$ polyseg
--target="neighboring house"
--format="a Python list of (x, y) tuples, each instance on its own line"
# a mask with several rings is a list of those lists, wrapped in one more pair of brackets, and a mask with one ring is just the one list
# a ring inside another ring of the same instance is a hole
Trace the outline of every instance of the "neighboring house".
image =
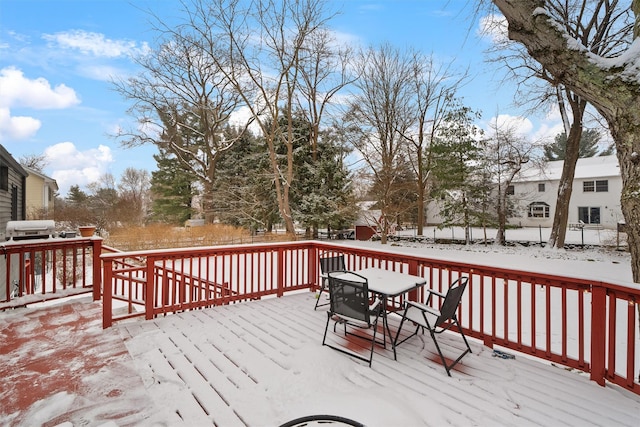
[(7, 222), (11, 220), (26, 220), (26, 179), (28, 175), (27, 171), (16, 161), (2, 145), (0, 145), (0, 240), (4, 242)]
[[(28, 174), (24, 169), (6, 150), (1, 144), (0, 146), (0, 246), (6, 241), (6, 227), (8, 222), (14, 220), (25, 220), (25, 214), (26, 210), (25, 203), (25, 197), (26, 179)], [(7, 256), (0, 255), (0, 301), (5, 300), (7, 296), (7, 285), (6, 281), (7, 273)], [(19, 264), (18, 255), (13, 254), (11, 260), (11, 266), (10, 277), (14, 278), (19, 276)], [(14, 287), (9, 288), (12, 292)]]
[[(570, 203), (568, 221), (569, 225), (582, 223), (586, 225), (594, 225), (614, 230), (623, 218), (620, 203), (622, 183), (617, 157), (613, 155), (578, 159), (576, 167)], [(514, 205), (514, 213), (509, 219), (510, 224), (528, 227), (536, 226), (549, 227), (553, 225), (558, 188), (564, 161), (553, 161), (538, 169), (531, 169), (514, 179), (508, 190), (509, 196)]]
[(52, 218), (54, 210), (54, 204), (55, 194), (59, 189), (57, 183), (54, 179), (47, 176), (38, 171), (28, 167), (24, 167), (28, 174), (26, 181), (26, 213), (27, 219), (39, 219)]
[[(581, 225), (594, 226), (611, 229), (616, 229), (618, 222), (623, 221), (620, 200), (622, 188), (622, 181), (616, 155), (579, 159), (576, 166), (568, 217), (569, 228)], [(550, 161), (540, 168), (530, 168), (520, 173), (512, 182), (507, 191), (508, 199), (513, 208), (508, 220), (509, 224), (525, 227), (552, 227), (555, 211), (559, 183), (564, 161)], [(436, 225), (442, 224), (445, 220), (440, 216), (441, 200), (431, 200), (427, 209), (427, 219), (429, 224)]]

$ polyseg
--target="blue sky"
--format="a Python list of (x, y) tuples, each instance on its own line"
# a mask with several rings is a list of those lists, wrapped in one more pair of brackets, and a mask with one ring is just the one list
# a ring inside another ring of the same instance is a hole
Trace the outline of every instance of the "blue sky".
[[(109, 171), (118, 179), (124, 169), (130, 167), (152, 171), (157, 168), (152, 156), (156, 152), (153, 146), (125, 150), (111, 135), (120, 126), (133, 120), (126, 112), (129, 104), (113, 90), (109, 78), (127, 76), (137, 71), (130, 57), (154, 44), (154, 33), (151, 29), (149, 9), (165, 22), (175, 22), (180, 15), (181, 5), (177, 0), (0, 0), (0, 143), (17, 159), (24, 155), (45, 153), (48, 163), (44, 172), (57, 180), (62, 196), (74, 183), (84, 187)], [(483, 126), (498, 112), (509, 119), (518, 121), (524, 132), (537, 139), (543, 136), (552, 137), (560, 130), (557, 115), (541, 112), (540, 117), (517, 118), (518, 113), (511, 105), (512, 87), (502, 84), (491, 65), (483, 63), (483, 52), (490, 44), (489, 39), (478, 35), (478, 22), (473, 22), (468, 0), (341, 0), (329, 4), (341, 12), (330, 24), (333, 29), (355, 43), (365, 46), (388, 42), (395, 46), (416, 48), (445, 62), (454, 61), (459, 70), (469, 68), (472, 79), (459, 93), (468, 105), (483, 112)]]

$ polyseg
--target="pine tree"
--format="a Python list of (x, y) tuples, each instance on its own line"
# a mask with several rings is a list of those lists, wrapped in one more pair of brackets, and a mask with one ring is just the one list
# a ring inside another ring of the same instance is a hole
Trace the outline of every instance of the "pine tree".
[(158, 166), (158, 170), (153, 172), (151, 180), (152, 206), (152, 219), (156, 221), (177, 224), (182, 224), (192, 216), (192, 209), (191, 204), (193, 196), (193, 192), (192, 188), (194, 180), (189, 172), (185, 170), (175, 158), (165, 150), (160, 149), (160, 153), (153, 156)]
[(313, 237), (317, 237), (317, 229), (325, 227), (329, 230), (338, 230), (350, 227), (357, 215), (357, 208), (354, 197), (350, 172), (344, 163), (344, 159), (347, 153), (338, 140), (338, 136), (330, 131), (322, 131), (318, 140), (316, 160), (314, 162), (309, 144), (299, 150), (300, 156), (296, 169), (297, 179), (293, 193), (296, 201), (292, 204), (296, 219), (312, 233)]
[(446, 124), (442, 126), (432, 150), (434, 157), (434, 165), (433, 170), (436, 182), (435, 192), (443, 201), (443, 207), (441, 213), (444, 218), (443, 226), (459, 225), (465, 228), (465, 242), (470, 243), (470, 227), (477, 223), (484, 223), (486, 212), (486, 184), (485, 180), (478, 179), (481, 156), (479, 141), (480, 131), (472, 123), (473, 118), (477, 116), (469, 107), (460, 106), (448, 114)]
[[(580, 140), (579, 158), (593, 157), (598, 154), (598, 144), (601, 138), (601, 135), (599, 131), (595, 129), (585, 129)], [(556, 135), (554, 142), (544, 146), (544, 156), (547, 161), (564, 160), (567, 146), (567, 136), (565, 132)]]
[(220, 157), (217, 164), (217, 171), (213, 195), (215, 200), (217, 218), (221, 221), (228, 224), (247, 227), (252, 230), (263, 229), (271, 231), (274, 224), (280, 221), (279, 212), (274, 190), (273, 177), (270, 167), (268, 155), (263, 140), (247, 132), (243, 137)]

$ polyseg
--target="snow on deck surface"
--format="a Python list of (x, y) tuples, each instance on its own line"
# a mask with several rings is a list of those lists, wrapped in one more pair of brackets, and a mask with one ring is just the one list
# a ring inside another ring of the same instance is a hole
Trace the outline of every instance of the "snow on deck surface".
[[(429, 335), (415, 337), (398, 347), (398, 360), (394, 362), (391, 348), (377, 347), (372, 366), (321, 345), (326, 319), (326, 309), (313, 310), (314, 294), (306, 293), (169, 315), (152, 321), (135, 320), (102, 331), (100, 324), (100, 304), (82, 299), (51, 308), (0, 313), (1, 410), (0, 425), (122, 426), (126, 425), (155, 426), (276, 426), (298, 417), (315, 414), (331, 414), (350, 418), (370, 426), (564, 425), (637, 426), (640, 415), (640, 397), (611, 384), (601, 388), (583, 374), (517, 355), (514, 359), (497, 358), (478, 341), (470, 340), (473, 353), (466, 356), (449, 378), (437, 359)], [(448, 357), (461, 347), (460, 336), (444, 333), (441, 339)], [(17, 389), (43, 394), (25, 408), (18, 403)], [(52, 370), (34, 362), (45, 358), (55, 365)], [(8, 331), (17, 330), (32, 338), (19, 340)], [(397, 315), (390, 315), (391, 330), (397, 328)]]

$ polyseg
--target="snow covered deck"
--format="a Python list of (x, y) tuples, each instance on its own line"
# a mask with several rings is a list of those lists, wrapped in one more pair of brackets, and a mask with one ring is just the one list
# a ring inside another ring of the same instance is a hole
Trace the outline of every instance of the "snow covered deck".
[[(134, 319), (104, 330), (101, 326), (101, 303), (83, 299), (45, 308), (20, 309), (0, 314), (0, 425), (120, 426), (124, 425), (219, 426), (275, 426), (303, 415), (330, 414), (348, 417), (369, 426), (410, 425), (520, 425), (601, 425), (636, 426), (640, 417), (640, 397), (611, 384), (601, 388), (586, 375), (515, 354), (515, 359), (492, 358), (492, 351), (474, 339), (470, 340), (474, 354), (467, 355), (449, 378), (437, 360), (429, 336), (412, 339), (398, 348), (398, 361), (394, 361), (391, 349), (376, 348), (372, 367), (321, 345), (326, 319), (325, 310), (313, 311), (314, 293), (304, 291), (300, 294), (192, 311), (146, 321)], [(445, 354), (459, 345), (458, 336), (443, 336)], [(390, 316), (392, 330), (398, 321), (394, 315)]]

